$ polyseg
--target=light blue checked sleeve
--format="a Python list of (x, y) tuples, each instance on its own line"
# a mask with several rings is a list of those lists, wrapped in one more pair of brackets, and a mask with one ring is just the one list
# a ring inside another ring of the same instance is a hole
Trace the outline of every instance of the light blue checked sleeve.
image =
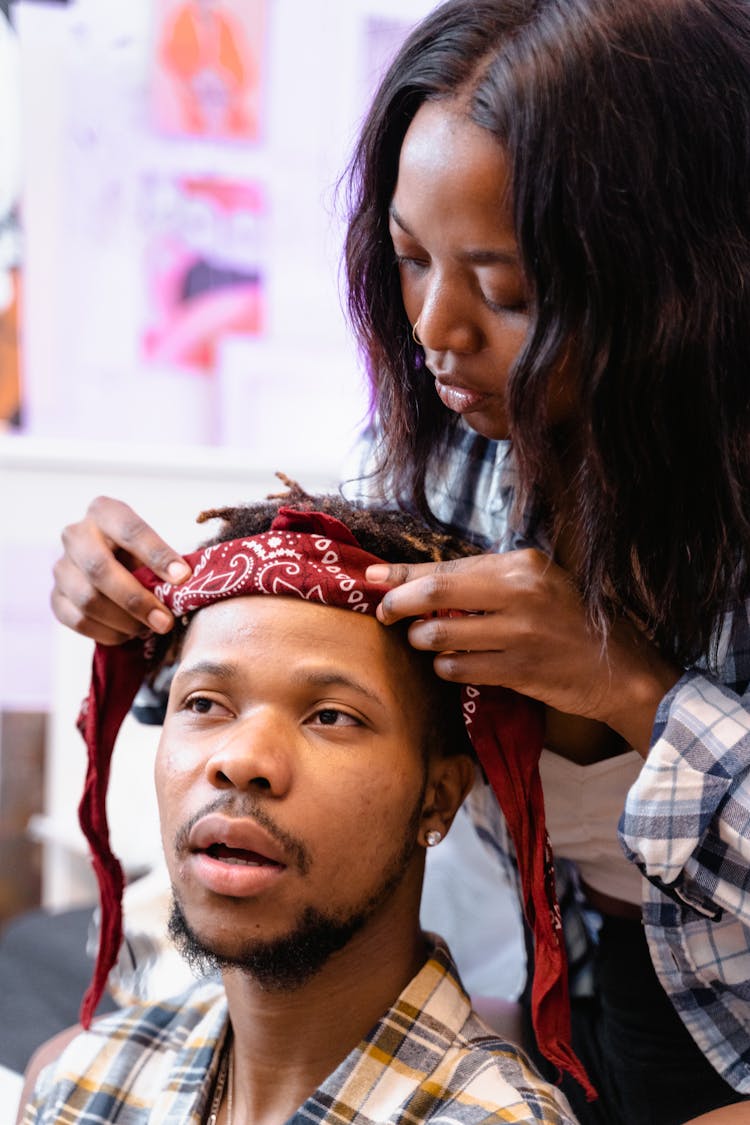
[(680, 1016), (709, 1061), (733, 1088), (750, 1095), (750, 776), (750, 630), (746, 603), (727, 616), (722, 631), (718, 675), (710, 675), (703, 669), (689, 669), (662, 702), (657, 715), (652, 746), (640, 775), (630, 791), (619, 827), (624, 850), (645, 874), (643, 917), (652, 959), (660, 980)]
[(652, 746), (639, 777), (629, 792), (620, 825), (621, 841), (629, 858), (637, 864), (649, 880), (667, 894), (709, 918), (719, 919), (725, 910), (750, 926), (750, 692), (747, 687), (750, 640), (747, 606), (742, 606), (724, 622), (723, 657), (718, 676), (699, 669), (688, 670), (659, 705)]

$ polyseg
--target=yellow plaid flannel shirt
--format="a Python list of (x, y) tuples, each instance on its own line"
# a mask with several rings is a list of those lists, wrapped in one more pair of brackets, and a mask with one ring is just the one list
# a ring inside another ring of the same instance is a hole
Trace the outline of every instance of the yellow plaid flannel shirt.
[[(518, 1048), (497, 1036), (473, 1012), (446, 945), (439, 939), (434, 939), (429, 960), (367, 1036), (290, 1118), (292, 1125), (366, 1125), (397, 1122), (466, 1125), (505, 1123), (576, 1125), (563, 1094), (541, 1080)], [(104, 1017), (67, 1047), (60, 1059), (43, 1071), (23, 1118), (24, 1125), (102, 1125), (107, 1122), (185, 1125), (204, 1121), (222, 1045), (228, 1029), (228, 1012), (223, 988), (215, 981), (198, 982), (179, 998), (162, 1004), (137, 1006)]]

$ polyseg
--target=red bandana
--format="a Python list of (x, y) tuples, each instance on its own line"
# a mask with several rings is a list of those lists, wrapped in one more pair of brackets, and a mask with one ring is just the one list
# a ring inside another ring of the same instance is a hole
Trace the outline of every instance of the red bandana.
[[(535, 969), (532, 990), (532, 1018), (540, 1049), (552, 1063), (576, 1077), (591, 1098), (596, 1095), (570, 1045), (570, 1015), (566, 964), (538, 768), (543, 738), (541, 709), (526, 698), (499, 687), (464, 688), (464, 716), (473, 745), (503, 811), (517, 854), (526, 918), (535, 938)], [(148, 568), (137, 570), (136, 577), (179, 617), (226, 598), (259, 594), (302, 597), (307, 600), (372, 615), (387, 589), (365, 581), (366, 567), (384, 561), (363, 550), (343, 523), (322, 513), (280, 508), (268, 532), (215, 545), (185, 556), (194, 573), (182, 586), (164, 583)], [(95, 973), (83, 1001), (80, 1016), (83, 1026), (88, 1027), (117, 957), (122, 937), (122, 869), (110, 846), (105, 802), (115, 737), (153, 660), (154, 638), (113, 646), (96, 645), (90, 691), (78, 723), (88, 749), (88, 769), (78, 817), (91, 849), (101, 900), (101, 933)]]

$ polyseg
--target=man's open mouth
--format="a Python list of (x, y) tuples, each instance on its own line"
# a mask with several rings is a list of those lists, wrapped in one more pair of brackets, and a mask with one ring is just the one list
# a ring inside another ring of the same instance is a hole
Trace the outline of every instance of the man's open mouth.
[(234, 848), (222, 843), (215, 843), (203, 850), (208, 857), (230, 864), (253, 866), (267, 866), (280, 868), (284, 865), (258, 852), (238, 848)]

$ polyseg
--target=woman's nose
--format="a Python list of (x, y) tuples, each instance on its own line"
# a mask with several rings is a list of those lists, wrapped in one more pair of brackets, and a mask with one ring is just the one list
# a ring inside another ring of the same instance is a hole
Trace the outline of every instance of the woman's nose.
[(440, 352), (474, 353), (483, 346), (483, 334), (472, 296), (461, 284), (441, 274), (436, 274), (427, 281), (417, 323), (418, 337), (427, 351)]
[(216, 788), (257, 789), (276, 797), (284, 796), (291, 786), (293, 749), (292, 733), (270, 709), (260, 708), (253, 713), (233, 723), (231, 731), (223, 731), (220, 742), (212, 752), (206, 766), (209, 779)]

